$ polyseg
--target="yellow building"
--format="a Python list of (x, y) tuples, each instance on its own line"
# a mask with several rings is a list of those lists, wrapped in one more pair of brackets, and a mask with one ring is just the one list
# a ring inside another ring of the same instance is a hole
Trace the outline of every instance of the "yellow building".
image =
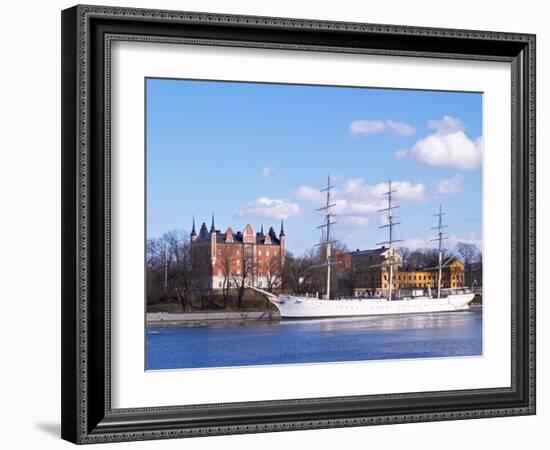
[[(358, 251), (351, 253), (351, 259), (354, 272), (354, 296), (376, 295), (384, 293), (389, 289), (389, 270), (390, 252), (389, 248), (382, 247), (377, 249)], [(433, 289), (437, 288), (437, 282), (438, 270), (402, 271), (402, 255), (394, 249), (394, 261), (392, 290), (397, 291), (404, 290)], [(459, 259), (454, 257), (444, 265), (442, 272), (442, 280), (441, 287), (444, 289), (464, 287), (464, 263)]]

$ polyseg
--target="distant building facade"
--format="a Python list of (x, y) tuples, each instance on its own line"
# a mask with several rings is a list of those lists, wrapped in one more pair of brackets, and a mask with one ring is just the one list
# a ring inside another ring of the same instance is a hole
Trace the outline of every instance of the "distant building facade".
[(282, 221), (278, 236), (272, 227), (264, 235), (263, 224), (259, 232), (255, 232), (252, 225), (248, 224), (243, 231), (235, 231), (230, 227), (223, 233), (215, 228), (213, 216), (209, 231), (204, 221), (197, 235), (194, 220), (191, 235), (191, 246), (192, 268), (197, 289), (212, 290), (233, 289), (243, 286), (253, 286), (270, 290), (280, 287), (281, 283), (282, 267), (285, 256), (285, 244), (286, 238)]
[[(348, 253), (354, 273), (354, 295), (359, 297), (377, 295), (386, 292), (389, 288), (389, 276), (390, 248), (381, 247), (376, 249), (366, 250)], [(437, 270), (425, 270), (405, 271), (401, 269), (403, 259), (401, 253), (393, 248), (394, 256), (392, 291), (423, 289), (437, 289)], [(465, 283), (464, 274), (464, 265), (460, 259), (453, 257), (445, 266), (442, 271), (442, 281), (441, 285), (443, 289), (463, 287)]]
[(466, 280), (466, 285), (471, 288), (481, 288), (483, 284), (483, 279), (482, 262), (476, 262), (469, 265), (469, 270), (466, 270), (465, 278)]

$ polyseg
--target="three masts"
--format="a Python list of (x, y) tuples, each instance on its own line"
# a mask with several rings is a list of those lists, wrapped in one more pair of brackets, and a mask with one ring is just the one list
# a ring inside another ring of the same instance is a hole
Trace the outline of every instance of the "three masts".
[[(395, 221), (396, 219), (394, 212), (399, 206), (392, 201), (392, 194), (396, 193), (397, 189), (392, 189), (392, 179), (388, 180), (388, 191), (381, 194), (387, 197), (387, 206), (377, 211), (380, 213), (387, 213), (386, 222), (377, 228), (383, 229), (388, 228), (388, 240), (375, 244), (381, 246), (388, 246), (388, 257), (386, 261), (380, 264), (370, 266), (371, 268), (384, 267), (387, 269), (389, 278), (387, 299), (391, 302), (392, 298), (394, 281), (394, 270), (395, 266), (400, 264), (395, 255), (395, 244), (404, 240), (395, 238), (394, 227), (401, 223)], [(325, 299), (330, 299), (331, 289), (331, 266), (339, 264), (332, 260), (332, 245), (337, 241), (333, 239), (331, 227), (337, 223), (332, 219), (333, 215), (330, 210), (337, 204), (331, 202), (331, 196), (330, 191), (335, 188), (331, 184), (330, 174), (327, 179), (327, 186), (320, 191), (326, 193), (326, 205), (316, 210), (325, 212), (324, 223), (318, 227), (324, 229), (323, 237), (318, 245), (324, 247), (325, 259), (325, 263), (310, 267), (311, 268), (326, 267), (326, 290)], [(442, 212), (441, 204), (439, 207), (439, 212), (433, 216), (438, 217), (438, 224), (431, 230), (437, 230), (437, 237), (430, 242), (438, 241), (437, 290), (437, 298), (441, 298), (441, 290), (442, 270), (444, 266), (442, 241), (448, 238), (444, 234), (442, 230), (448, 226), (442, 224), (442, 217), (446, 214)]]
[(331, 202), (331, 190), (334, 188), (328, 175), (326, 187), (320, 191), (326, 193), (326, 204), (317, 210), (324, 213), (324, 221), (318, 228), (323, 230), (320, 246), (324, 249), (324, 263), (309, 268), (311, 269), (326, 267), (326, 293), (323, 299), (286, 295), (274, 295), (253, 287), (253, 289), (267, 295), (268, 299), (277, 307), (283, 318), (305, 318), (338, 317), (417, 313), (444, 312), (466, 310), (475, 296), (465, 288), (461, 288), (442, 297), (441, 285), (443, 262), (443, 252), (442, 241), (446, 238), (442, 230), (446, 227), (442, 222), (443, 213), (440, 205), (439, 212), (435, 215), (438, 219), (438, 225), (432, 229), (437, 229), (437, 236), (433, 241), (438, 241), (438, 250), (437, 281), (437, 294), (435, 298), (431, 296), (431, 292), (426, 296), (410, 298), (394, 299), (392, 295), (393, 291), (394, 268), (401, 263), (396, 257), (394, 244), (403, 240), (395, 238), (394, 227), (400, 223), (396, 221), (394, 211), (400, 206), (393, 203), (392, 194), (397, 192), (393, 187), (390, 179), (388, 183), (388, 191), (383, 194), (387, 197), (387, 206), (378, 212), (387, 213), (386, 222), (378, 228), (388, 228), (388, 240), (377, 244), (388, 246), (386, 261), (370, 267), (386, 267), (388, 274), (388, 286), (387, 295), (368, 299), (354, 298), (331, 300), (331, 267), (339, 263), (332, 258), (332, 249), (334, 242), (332, 228), (336, 223), (333, 219), (332, 208), (337, 205)]

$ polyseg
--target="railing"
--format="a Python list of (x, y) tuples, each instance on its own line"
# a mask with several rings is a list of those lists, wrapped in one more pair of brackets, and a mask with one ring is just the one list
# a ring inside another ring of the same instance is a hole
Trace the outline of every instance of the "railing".
[[(395, 299), (414, 298), (430, 296), (433, 297), (437, 297), (437, 289), (433, 288), (429, 289), (425, 288), (409, 288), (405, 289), (393, 289), (392, 296)], [(452, 294), (458, 294), (473, 293), (477, 295), (482, 295), (482, 287), (476, 287), (472, 288), (468, 287), (458, 287), (454, 288), (441, 288), (441, 297), (445, 297)], [(366, 293), (363, 295), (356, 296), (356, 298), (372, 298), (374, 299), (388, 296), (388, 289), (384, 290), (380, 290), (372, 293)]]

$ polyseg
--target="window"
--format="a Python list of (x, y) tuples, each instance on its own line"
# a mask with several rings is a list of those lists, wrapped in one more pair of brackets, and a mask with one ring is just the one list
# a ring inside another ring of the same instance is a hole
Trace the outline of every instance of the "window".
[(223, 287), (222, 286), (222, 282), (219, 282), (218, 285), (219, 288)]
[(268, 249), (266, 252), (266, 256), (270, 256), (270, 253)]
[(262, 252), (260, 249), (258, 252), (258, 256), (262, 256)]

